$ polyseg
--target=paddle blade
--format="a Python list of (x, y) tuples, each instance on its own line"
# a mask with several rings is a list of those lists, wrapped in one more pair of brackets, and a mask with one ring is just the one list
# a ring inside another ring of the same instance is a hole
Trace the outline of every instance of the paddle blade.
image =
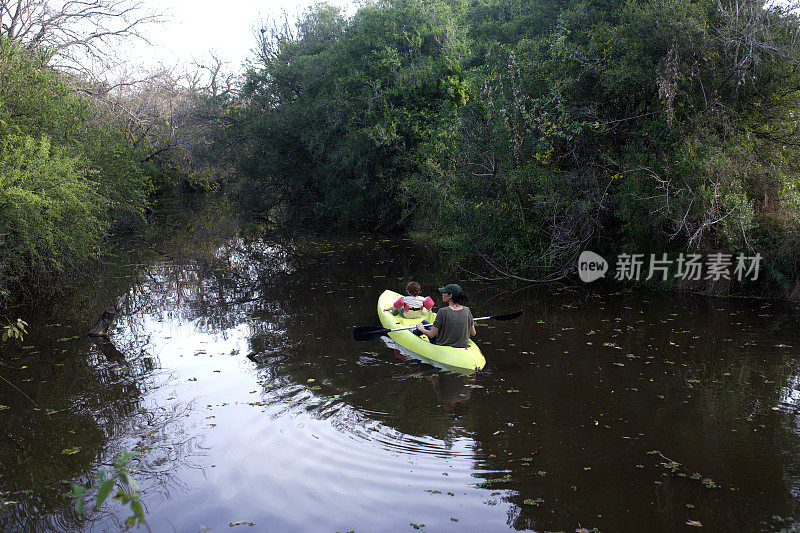
[(358, 326), (353, 329), (353, 336), (356, 341), (367, 341), (374, 340), (384, 335), (390, 331), (389, 329), (376, 326)]
[(519, 311), (513, 313), (501, 315), (493, 315), (489, 317), (490, 319), (497, 320), (511, 320), (517, 318), (523, 314), (523, 311)]

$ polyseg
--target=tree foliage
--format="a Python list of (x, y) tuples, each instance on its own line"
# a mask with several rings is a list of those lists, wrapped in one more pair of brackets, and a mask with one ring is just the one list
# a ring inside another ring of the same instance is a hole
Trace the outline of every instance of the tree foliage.
[(590, 247), (602, 252), (712, 250), (763, 252), (775, 263), (796, 263), (798, 248), (798, 149), (800, 145), (800, 23), (792, 7), (757, 0), (535, 1), (525, 0), (438, 1), (389, 0), (363, 4), (350, 19), (326, 4), (311, 8), (295, 26), (287, 23), (263, 29), (257, 58), (247, 73), (242, 104), (233, 129), (245, 148), (239, 167), (256, 193), (247, 197), (263, 212), (278, 204), (308, 215), (323, 227), (419, 228), (446, 245), (480, 255), (502, 273), (545, 279), (560, 278), (571, 269), (580, 250)]
[(177, 75), (166, 69), (137, 76), (124, 76), (116, 82), (98, 81), (97, 76), (59, 66), (64, 59), (77, 68), (79, 59), (97, 59), (114, 55), (111, 44), (135, 35), (140, 27), (156, 19), (142, 11), (140, 5), (123, 0), (53, 3), (46, 0), (0, 1), (0, 211), (0, 245), (5, 250), (0, 260), (0, 302), (23, 291), (41, 292), (54, 277), (102, 254), (108, 246), (107, 235), (135, 229), (143, 220), (153, 193), (186, 189), (211, 189), (223, 181), (229, 169), (225, 166), (223, 125), (230, 117), (235, 95), (234, 78), (213, 55), (210, 63), (198, 63), (194, 75)]
[(248, 71), (244, 88), (243, 133), (251, 142), (243, 168), (246, 176), (253, 178), (266, 202), (279, 201), (326, 224), (356, 226), (368, 223), (388, 228), (407, 211), (413, 211), (415, 196), (407, 193), (409, 185), (423, 176), (430, 176), (439, 162), (432, 159), (454, 140), (458, 109), (467, 99), (461, 67), (467, 51), (464, 33), (453, 8), (444, 2), (405, 2), (364, 5), (350, 21), (338, 9), (323, 5), (312, 9), (293, 27), (287, 24), (262, 31), (258, 67)]
[(130, 147), (118, 131), (93, 121), (93, 108), (56, 72), (46, 66), (43, 58), (29, 53), (12, 41), (0, 37), (0, 180), (0, 245), (4, 249), (0, 261), (0, 291), (6, 295), (31, 287), (44, 285), (52, 276), (88, 258), (98, 256), (100, 241), (111, 225), (129, 217), (140, 217), (147, 204), (149, 177), (140, 160), (140, 154)]

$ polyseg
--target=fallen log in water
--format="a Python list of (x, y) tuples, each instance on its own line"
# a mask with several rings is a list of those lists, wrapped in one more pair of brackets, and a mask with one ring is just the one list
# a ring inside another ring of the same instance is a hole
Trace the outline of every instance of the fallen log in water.
[(115, 303), (107, 308), (103, 313), (96, 324), (89, 333), (89, 336), (102, 336), (107, 337), (107, 331), (111, 324), (114, 318), (121, 310), (128, 295), (124, 295), (116, 298)]
[(88, 334), (110, 362), (128, 365), (124, 354), (117, 350), (106, 333), (114, 318), (121, 310), (128, 295), (124, 295), (116, 298), (115, 303), (107, 308), (103, 313), (96, 324)]
[(95, 344), (105, 356), (108, 361), (120, 365), (129, 365), (124, 354), (117, 349), (108, 336), (97, 336), (93, 335), (92, 340)]

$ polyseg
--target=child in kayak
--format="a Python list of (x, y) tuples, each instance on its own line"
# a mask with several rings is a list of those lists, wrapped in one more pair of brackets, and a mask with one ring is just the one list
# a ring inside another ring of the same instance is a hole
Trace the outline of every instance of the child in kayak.
[(386, 308), (385, 311), (391, 311), (396, 315), (401, 314), (405, 318), (418, 318), (423, 316), (429, 312), (435, 303), (431, 297), (425, 297), (421, 296), (422, 292), (420, 283), (412, 281), (407, 284), (406, 288), (407, 296), (404, 296), (395, 301), (392, 307)]

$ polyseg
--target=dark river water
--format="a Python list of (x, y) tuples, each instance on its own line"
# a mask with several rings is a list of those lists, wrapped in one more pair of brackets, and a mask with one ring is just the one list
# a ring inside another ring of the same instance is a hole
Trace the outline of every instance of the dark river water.
[[(152, 531), (356, 532), (553, 530), (648, 531), (788, 531), (800, 524), (800, 425), (800, 340), (797, 310), (783, 302), (669, 294), (628, 287), (526, 287), (482, 280), (408, 240), (311, 237), (278, 240), (265, 230), (241, 231), (220, 209), (207, 205), (189, 225), (173, 221), (151, 245), (121, 251), (95, 276), (49, 303), (10, 311), (31, 323), (22, 345), (0, 346), (0, 529), (4, 531), (119, 531), (132, 511), (109, 498), (98, 510), (91, 491), (82, 514), (64, 494), (74, 482), (85, 484), (121, 450), (140, 450), (132, 475), (141, 489), (145, 516)], [(520, 320), (478, 324), (476, 341), (487, 359), (486, 368), (470, 376), (452, 375), (408, 359), (382, 341), (354, 342), (352, 326), (378, 324), (375, 301), (384, 288), (400, 291), (413, 278), (430, 294), (440, 285), (457, 280), (470, 294), (474, 316), (525, 310)], [(95, 344), (86, 334), (104, 308), (122, 293), (129, 297), (111, 330), (112, 347)]]

